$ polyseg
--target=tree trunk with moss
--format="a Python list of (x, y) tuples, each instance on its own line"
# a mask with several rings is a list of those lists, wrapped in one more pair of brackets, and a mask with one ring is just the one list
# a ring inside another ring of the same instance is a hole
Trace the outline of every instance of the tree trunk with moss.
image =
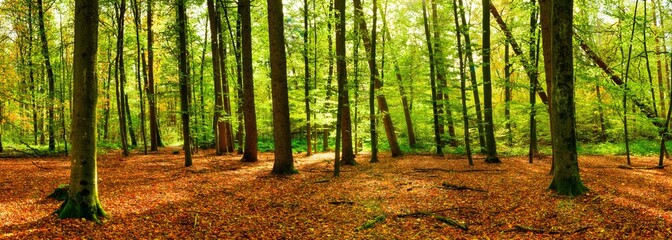
[(463, 124), (464, 134), (465, 150), (467, 155), (470, 167), (474, 165), (472, 155), (470, 141), (469, 123), (468, 118), (466, 92), (466, 78), (464, 70), (464, 61), (462, 45), (461, 38), (461, 34), (459, 34), (460, 24), (459, 25), (457, 6), (457, 1), (453, 0), (453, 10), (455, 26), (456, 31), (457, 47), (457, 51), (459, 59), (459, 68), (461, 93), (462, 113)]
[(552, 53), (554, 77), (552, 81), (552, 86), (553, 87), (551, 116), (555, 119), (555, 124), (552, 130), (554, 136), (553, 143), (555, 152), (554, 159), (554, 177), (549, 188), (556, 191), (562, 195), (577, 196), (582, 194), (588, 190), (583, 184), (580, 178), (576, 142), (576, 126), (574, 84), (574, 79), (572, 43), (573, 0), (567, 1), (559, 1), (553, 1), (553, 10), (554, 14), (552, 22), (553, 38)]
[(215, 5), (214, 0), (208, 0), (207, 3), (208, 15), (210, 30), (211, 45), (214, 86), (215, 98), (215, 108), (213, 124), (215, 135), (215, 147), (217, 155), (222, 155), (226, 150), (226, 135), (224, 131), (225, 130), (224, 121), (220, 120), (223, 110), (222, 86), (219, 54), (219, 42), (217, 36), (217, 27), (218, 16)]
[(442, 130), (441, 131), (442, 126), (439, 122), (439, 114), (437, 100), (438, 102), (437, 96), (435, 70), (433, 46), (431, 43), (431, 36), (428, 21), (427, 11), (426, 0), (422, 0), (423, 12), (423, 22), (425, 35), (428, 51), (429, 60), (430, 64), (430, 80), (432, 101), (433, 119), (434, 134), (434, 138), (436, 145), (436, 155), (443, 155), (442, 149), (443, 145), (441, 138)]
[(268, 15), (270, 60), (273, 109), (274, 158), (275, 157), (272, 173), (283, 175), (298, 173), (294, 167), (291, 140), (289, 104), (287, 81), (286, 57), (284, 31), (284, 20), (282, 8), (282, 0), (268, 0)]
[(98, 96), (98, 89), (96, 73), (99, 13), (98, 0), (76, 0), (75, 6), (74, 67), (74, 90), (79, 93), (73, 96), (72, 140), (73, 146), (71, 158), (70, 188), (66, 200), (56, 212), (60, 218), (84, 218), (98, 222), (100, 217), (106, 216), (99, 199), (98, 193), (97, 172), (96, 141), (96, 107)]

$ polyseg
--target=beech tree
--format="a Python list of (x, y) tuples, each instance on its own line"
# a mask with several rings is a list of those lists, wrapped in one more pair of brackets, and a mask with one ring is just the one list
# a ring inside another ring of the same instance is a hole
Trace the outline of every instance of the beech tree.
[(555, 74), (552, 80), (552, 87), (553, 89), (551, 115), (555, 119), (555, 124), (552, 129), (555, 138), (553, 142), (555, 154), (554, 155), (554, 176), (549, 188), (556, 191), (562, 195), (576, 196), (582, 194), (588, 190), (583, 184), (580, 177), (579, 170), (576, 143), (576, 127), (574, 81), (574, 73), (572, 44), (573, 22), (573, 0), (564, 1), (554, 0), (552, 4), (553, 17), (552, 18), (552, 56), (553, 70)]
[(180, 112), (182, 123), (183, 144), (185, 151), (185, 167), (188, 167), (192, 165), (191, 150), (191, 136), (190, 131), (189, 102), (188, 98), (189, 92), (188, 88), (189, 78), (187, 56), (187, 48), (186, 23), (187, 19), (186, 12), (186, 0), (177, 0), (176, 6), (177, 10), (177, 22), (179, 57), (178, 55), (179, 63), (179, 69), (180, 101)]
[(73, 90), (79, 92), (73, 96), (72, 140), (73, 145), (70, 161), (70, 177), (68, 195), (66, 199), (56, 212), (60, 218), (84, 218), (98, 222), (100, 217), (107, 216), (100, 202), (98, 192), (98, 186), (96, 144), (96, 109), (98, 98), (97, 67), (99, 9), (98, 0), (75, 0), (75, 23), (74, 52)]

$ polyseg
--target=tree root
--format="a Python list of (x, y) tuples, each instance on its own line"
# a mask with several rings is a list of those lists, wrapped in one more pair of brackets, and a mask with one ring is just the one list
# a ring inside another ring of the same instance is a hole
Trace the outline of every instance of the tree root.
[(385, 220), (386, 216), (384, 214), (380, 214), (382, 215), (379, 215), (370, 220), (369, 220), (362, 225), (356, 228), (355, 230), (358, 231), (371, 228), (375, 226), (378, 222), (381, 222)]
[[(397, 217), (423, 217), (427, 216), (432, 217), (442, 222), (463, 230), (468, 230), (468, 226), (467, 224), (460, 221), (449, 218), (445, 216), (440, 215), (433, 212), (424, 212), (420, 211), (418, 212), (411, 213), (405, 214), (398, 214)], [(437, 212), (439, 211), (434, 211)]]
[(474, 169), (460, 170), (456, 170), (437, 168), (414, 168), (413, 171), (416, 172), (431, 172), (436, 171), (452, 173), (472, 172), (503, 172), (507, 170), (495, 169)]
[(661, 166), (649, 166), (641, 167), (629, 165), (620, 165), (616, 168), (625, 169), (633, 170), (638, 169), (646, 170), (655, 169), (661, 169), (665, 167), (665, 165)]
[(583, 227), (573, 230), (562, 231), (558, 230), (551, 230), (536, 228), (528, 226), (519, 225), (515, 225), (513, 229), (509, 230), (510, 231), (531, 232), (541, 234), (571, 234), (581, 232), (586, 230), (590, 228), (592, 228), (592, 226), (587, 226)]
[(486, 190), (474, 188), (468, 187), (467, 186), (455, 185), (447, 183), (443, 182), (445, 183), (442, 183), (442, 188), (445, 188), (451, 190), (467, 190), (481, 192), (487, 192)]

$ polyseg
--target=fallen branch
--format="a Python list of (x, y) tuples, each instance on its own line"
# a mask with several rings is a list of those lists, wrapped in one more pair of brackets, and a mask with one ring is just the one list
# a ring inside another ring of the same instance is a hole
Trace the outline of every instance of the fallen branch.
[(312, 183), (325, 183), (330, 181), (327, 179), (320, 179), (322, 180), (317, 180)]
[(375, 226), (378, 222), (381, 222), (385, 220), (386, 216), (384, 214), (376, 216), (374, 219), (369, 220), (363, 224), (363, 225), (356, 228), (355, 230), (358, 231), (371, 228)]
[(398, 214), (397, 217), (423, 217), (427, 216), (432, 217), (442, 222), (463, 230), (468, 230), (468, 225), (459, 221), (431, 212), (424, 212), (420, 211), (418, 212), (411, 213), (405, 214)]
[(416, 172), (431, 172), (436, 171), (443, 172), (447, 172), (451, 173), (456, 172), (503, 172), (507, 170), (495, 169), (474, 169), (460, 170), (456, 170), (437, 168), (414, 168), (413, 171)]
[(631, 169), (629, 170), (640, 169), (646, 170), (655, 169), (660, 169), (664, 168), (664, 166), (660, 167), (661, 166), (650, 166), (640, 167), (629, 165), (620, 165), (616, 168), (625, 169)]
[(513, 231), (530, 232), (541, 234), (571, 234), (581, 232), (586, 230), (592, 227), (593, 226), (587, 226), (583, 227), (573, 230), (565, 231), (555, 230), (551, 230), (536, 228), (528, 226), (519, 225), (515, 225)]
[(39, 150), (34, 148), (28, 144), (23, 141), (19, 141), (34, 153), (34, 154), (31, 155), (38, 157), (42, 157), (46, 155), (44, 154)]
[(342, 205), (346, 204), (349, 205), (353, 205), (354, 203), (353, 201), (349, 201), (345, 200), (343, 201), (330, 201), (329, 204), (336, 205)]
[(456, 185), (444, 182), (443, 184), (442, 182), (442, 187), (451, 190), (461, 190), (459, 191), (468, 190), (480, 192), (487, 192), (487, 191), (482, 189), (474, 188), (469, 187), (460, 185)]
[(31, 163), (39, 169), (46, 170), (50, 170), (49, 168), (43, 167), (38, 165), (35, 161), (31, 161)]

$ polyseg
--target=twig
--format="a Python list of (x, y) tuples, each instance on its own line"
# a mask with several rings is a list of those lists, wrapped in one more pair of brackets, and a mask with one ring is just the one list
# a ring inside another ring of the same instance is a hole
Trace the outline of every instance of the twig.
[(587, 226), (583, 227), (573, 230), (566, 231), (552, 230), (543, 229), (520, 225), (515, 225), (513, 230), (517, 231), (526, 232), (530, 232), (542, 234), (571, 234), (581, 232), (586, 230), (590, 228), (592, 228), (592, 226)]
[(445, 183), (442, 183), (442, 187), (451, 190), (468, 190), (480, 192), (487, 192), (486, 190), (474, 188), (469, 187), (465, 186), (457, 185), (443, 182)]
[(343, 201), (330, 201), (329, 204), (338, 205), (342, 205), (346, 204), (349, 205), (353, 205), (354, 203), (353, 201), (349, 201), (345, 200)]
[(317, 180), (312, 183), (325, 183), (330, 181), (327, 179), (319, 179), (321, 180)]
[(461, 172), (503, 172), (507, 170), (497, 169), (477, 169), (457, 170), (448, 169), (436, 168), (414, 168), (413, 171), (416, 172), (429, 172), (436, 171), (453, 173), (454, 172), (460, 173)]
[(39, 169), (45, 170), (49, 170), (51, 169), (47, 168), (37, 165), (35, 161), (31, 161), (31, 163)]

